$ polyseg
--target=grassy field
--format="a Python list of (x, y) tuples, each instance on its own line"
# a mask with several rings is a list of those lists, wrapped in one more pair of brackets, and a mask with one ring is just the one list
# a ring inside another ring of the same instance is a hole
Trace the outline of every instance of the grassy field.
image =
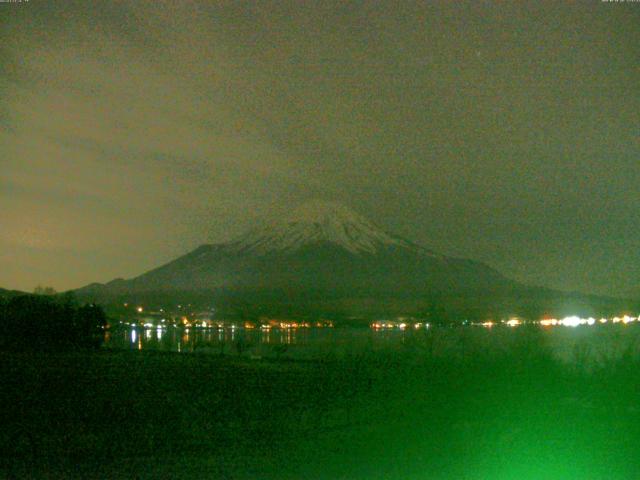
[(374, 352), (318, 361), (254, 360), (208, 355), (141, 352), (0, 353), (0, 477), (7, 478), (124, 478), (359, 479), (632, 479), (640, 469), (640, 458), (636, 453), (640, 440), (640, 359), (630, 354), (588, 370), (560, 363), (523, 330), (508, 349), (498, 352), (471, 351), (452, 359), (431, 355), (428, 348), (410, 356), (397, 352)]

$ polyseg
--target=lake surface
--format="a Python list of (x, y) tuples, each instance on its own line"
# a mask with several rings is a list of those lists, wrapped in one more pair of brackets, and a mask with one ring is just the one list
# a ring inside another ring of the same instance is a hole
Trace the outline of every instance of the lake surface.
[(231, 354), (261, 358), (320, 359), (330, 357), (338, 358), (351, 355), (386, 354), (427, 355), (452, 358), (483, 353), (506, 351), (513, 348), (546, 348), (556, 357), (566, 362), (592, 364), (619, 358), (625, 355), (640, 355), (640, 324), (610, 324), (574, 327), (556, 326), (552, 327), (532, 326), (509, 327), (500, 325), (487, 328), (479, 326), (439, 327), (416, 329), (385, 329), (379, 330), (363, 327), (260, 329), (228, 328), (130, 327), (119, 327), (107, 333), (105, 344), (107, 348), (138, 350), (149, 350), (209, 354)]

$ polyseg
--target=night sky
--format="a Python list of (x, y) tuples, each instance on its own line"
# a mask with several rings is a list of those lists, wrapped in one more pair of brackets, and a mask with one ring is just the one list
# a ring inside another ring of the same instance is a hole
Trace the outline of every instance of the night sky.
[(39, 284), (65, 289), (143, 273), (202, 244), (228, 240), (263, 218), (272, 218), (311, 198), (342, 202), (388, 229), (442, 253), (485, 261), (512, 278), (562, 289), (621, 294), (640, 284), (640, 3), (569, 2), (308, 2), (76, 1), (0, 3), (0, 287), (30, 290)]

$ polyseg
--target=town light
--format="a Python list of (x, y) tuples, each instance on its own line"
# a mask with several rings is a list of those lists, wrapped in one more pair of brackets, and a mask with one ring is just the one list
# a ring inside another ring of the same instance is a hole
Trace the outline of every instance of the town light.
[(572, 327), (576, 327), (582, 324), (586, 323), (586, 321), (579, 318), (580, 317), (574, 316), (569, 316), (561, 320), (561, 324), (564, 326)]

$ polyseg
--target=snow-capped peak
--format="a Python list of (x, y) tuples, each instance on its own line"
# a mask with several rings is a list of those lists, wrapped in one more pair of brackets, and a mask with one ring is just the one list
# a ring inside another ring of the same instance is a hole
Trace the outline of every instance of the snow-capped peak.
[(317, 201), (306, 203), (291, 212), (281, 220), (248, 233), (231, 244), (234, 249), (253, 252), (261, 254), (276, 251), (292, 251), (309, 244), (322, 243), (330, 243), (341, 247), (353, 253), (374, 253), (381, 248), (389, 246), (410, 247), (409, 243), (383, 231), (361, 215), (342, 205), (332, 202)]

